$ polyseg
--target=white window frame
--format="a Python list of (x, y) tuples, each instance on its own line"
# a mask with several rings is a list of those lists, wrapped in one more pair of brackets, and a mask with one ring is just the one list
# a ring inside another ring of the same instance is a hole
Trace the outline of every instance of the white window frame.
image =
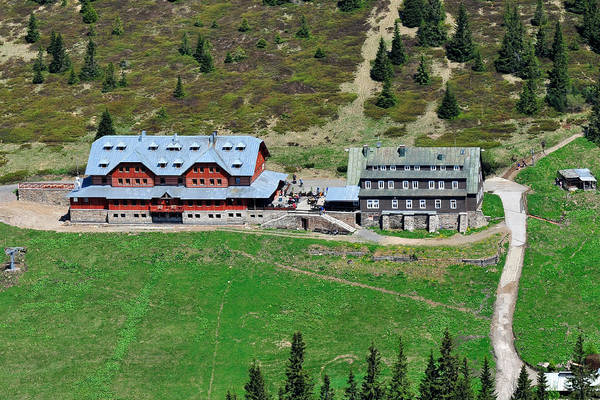
[(418, 189), (418, 181), (412, 181), (412, 188), (414, 189)]
[(428, 183), (428, 187), (430, 190), (435, 189), (435, 181), (431, 181), (431, 179)]
[(367, 202), (367, 209), (379, 209), (379, 200), (377, 199), (368, 199)]
[(446, 167), (447, 166), (444, 165), (440, 166), (440, 170), (443, 171), (447, 170), (446, 169)]
[(420, 199), (419, 204), (420, 209), (426, 209), (426, 200), (424, 199)]
[(410, 165), (405, 165), (404, 168), (404, 170), (409, 171), (410, 169)]
[(394, 182), (393, 180), (389, 180), (387, 183), (388, 189), (394, 189)]
[(368, 181), (368, 180), (364, 182), (364, 185), (365, 189), (371, 189), (371, 181)]
[(391, 165), (390, 168), (391, 171), (396, 171), (396, 165)]
[(375, 171), (379, 170), (379, 167), (376, 165), (371, 168)]
[(452, 189), (458, 189), (459, 185), (458, 181), (452, 181)]
[(450, 209), (456, 209), (457, 207), (457, 200), (453, 199), (451, 199), (450, 202)]
[(413, 167), (415, 171), (421, 170), (420, 169), (420, 165), (416, 165)]
[(431, 165), (430, 169), (433, 171), (434, 171), (438, 168), (434, 165)]
[(443, 181), (438, 181), (438, 189), (445, 189), (445, 182)]
[(406, 209), (412, 209), (412, 199), (407, 199), (405, 203)]
[(441, 199), (435, 199), (435, 207), (436, 209), (440, 209), (441, 207), (441, 201), (442, 203)]
[(409, 189), (409, 181), (405, 180), (404, 182), (403, 180), (403, 189)]
[(378, 183), (378, 189), (384, 189), (385, 187), (385, 181), (381, 180), (379, 180)]
[(398, 201), (397, 199), (393, 199), (392, 202), (392, 209), (397, 209), (398, 207)]
[(387, 166), (385, 165), (381, 165), (379, 169), (382, 171), (385, 171), (387, 168)]
[(454, 171), (456, 171), (460, 170), (460, 166), (456, 165), (454, 165)]

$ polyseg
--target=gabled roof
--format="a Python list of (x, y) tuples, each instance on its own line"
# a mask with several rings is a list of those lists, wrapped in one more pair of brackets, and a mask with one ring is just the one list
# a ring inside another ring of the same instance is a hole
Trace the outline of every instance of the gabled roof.
[[(251, 136), (175, 136), (115, 135), (99, 138), (92, 144), (86, 170), (86, 175), (105, 175), (122, 162), (140, 162), (155, 174), (160, 176), (169, 175), (179, 175), (196, 163), (216, 163), (231, 175), (238, 176), (250, 176), (254, 174), (256, 161), (262, 140)], [(225, 143), (237, 143), (231, 150), (222, 150)], [(100, 167), (100, 160), (108, 160), (108, 167)], [(174, 162), (177, 158), (182, 161), (181, 167), (175, 167)], [(118, 143), (116, 147), (105, 148), (106, 143)], [(166, 161), (166, 167), (159, 167), (159, 160)], [(241, 160), (241, 166), (234, 168), (233, 163)], [(150, 150), (151, 145), (157, 145), (157, 150)], [(243, 150), (238, 149), (239, 144), (243, 144)], [(119, 145), (125, 149), (117, 150)]]
[(595, 177), (591, 173), (591, 172), (587, 167), (582, 169), (567, 169), (558, 171), (560, 175), (567, 179), (574, 179), (578, 178), (582, 181), (587, 181), (596, 182)]

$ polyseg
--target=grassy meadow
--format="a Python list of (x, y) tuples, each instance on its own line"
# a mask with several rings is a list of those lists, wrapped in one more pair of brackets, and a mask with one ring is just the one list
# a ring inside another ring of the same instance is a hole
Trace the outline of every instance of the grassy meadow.
[(600, 278), (600, 266), (599, 195), (597, 191), (568, 193), (553, 184), (557, 169), (588, 167), (596, 177), (600, 176), (600, 148), (584, 139), (577, 140), (541, 160), (537, 164), (522, 171), (517, 177), (517, 181), (531, 187), (533, 191), (528, 197), (528, 209), (530, 214), (561, 222), (560, 226), (530, 218), (528, 222), (528, 241), (515, 315), (514, 326), (517, 350), (526, 361), (534, 365), (540, 362), (563, 363), (570, 359), (572, 345), (581, 331), (597, 350), (600, 345), (600, 317), (597, 312), (600, 302), (600, 289), (597, 283)]
[[(373, 340), (383, 353), (384, 373), (388, 377), (398, 334), (407, 342), (411, 378), (414, 384), (422, 372), (430, 348), (437, 347), (445, 326), (456, 338), (458, 353), (469, 357), (475, 374), (484, 356), (492, 357), (488, 326), (501, 265), (485, 268), (440, 262), (427, 262), (427, 258), (480, 257), (495, 253), (499, 237), (460, 248), (390, 248), (231, 232), (110, 234), (78, 234), (31, 231), (0, 225), (0, 245), (26, 245), (27, 270), (14, 287), (0, 289), (0, 334), (4, 339), (0, 353), (1, 398), (40, 399), (134, 398), (139, 399), (223, 398), (229, 388), (241, 394), (250, 361), (259, 359), (266, 374), (269, 390), (275, 395), (282, 379), (292, 331), (302, 330), (307, 344), (307, 366), (313, 379), (318, 381), (323, 373), (331, 374), (335, 389), (342, 388), (350, 366), (362, 376), (367, 347)], [(412, 263), (371, 262), (370, 257), (311, 255), (309, 249), (376, 253), (397, 252), (416, 254), (424, 261)], [(321, 274), (347, 281), (320, 280)], [(310, 274), (287, 270), (285, 266), (295, 267)], [(363, 283), (366, 287), (350, 286), (348, 282)], [(375, 288), (399, 292), (393, 294)]]

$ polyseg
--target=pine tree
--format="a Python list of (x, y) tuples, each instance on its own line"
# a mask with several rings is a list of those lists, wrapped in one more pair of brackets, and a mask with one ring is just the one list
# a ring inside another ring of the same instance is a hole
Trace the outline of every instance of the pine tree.
[(42, 70), (34, 68), (34, 75), (32, 81), (33, 84), (39, 84), (43, 83), (45, 79), (43, 74), (42, 71)]
[(263, 38), (261, 38), (257, 41), (256, 46), (257, 48), (262, 49), (266, 48), (267, 44), (266, 40)]
[(528, 79), (524, 85), (518, 101), (516, 105), (518, 111), (524, 114), (529, 115), (534, 115), (539, 109), (539, 102), (536, 93), (537, 86), (534, 79)]
[(249, 378), (248, 382), (244, 385), (245, 395), (245, 400), (270, 400), (270, 397), (266, 391), (264, 378), (260, 369), (259, 365), (256, 361), (251, 364), (249, 371)]
[(117, 85), (117, 81), (115, 75), (115, 69), (113, 63), (109, 63), (105, 70), (104, 79), (102, 86), (102, 92), (108, 92), (113, 90), (116, 89)]
[(474, 52), (473, 65), (472, 63), (471, 69), (476, 72), (484, 72), (486, 68), (480, 53), (479, 49), (476, 49)]
[(70, 60), (66, 52), (61, 34), (60, 33), (56, 35), (55, 42), (53, 46), (53, 51), (51, 54), (53, 59), (49, 65), (48, 69), (50, 73), (58, 73), (66, 71), (71, 65)]
[(326, 373), (323, 378), (323, 385), (321, 386), (319, 400), (334, 400), (335, 396), (335, 393), (333, 388), (331, 386), (329, 377)]
[(96, 60), (96, 46), (94, 41), (90, 38), (87, 45), (86, 53), (84, 57), (84, 64), (80, 72), (79, 78), (83, 81), (90, 81), (98, 78), (101, 74), (100, 68)]
[(456, 390), (456, 399), (461, 400), (474, 400), (474, 395), (472, 387), (469, 369), (467, 359), (463, 357), (463, 362), (460, 369), (460, 376), (458, 379)]
[(388, 52), (388, 57), (391, 63), (395, 65), (402, 65), (406, 63), (407, 57), (404, 45), (400, 36), (399, 28), (398, 26), (398, 22), (394, 22), (394, 32), (391, 49), (389, 53)]
[(359, 397), (360, 400), (379, 400), (383, 398), (384, 394), (384, 390), (380, 381), (381, 363), (381, 357), (379, 352), (375, 347), (373, 343), (369, 348), (369, 353), (366, 359), (367, 363), (367, 369), (363, 381)]
[(538, 79), (541, 77), (541, 73), (539, 65), (535, 52), (533, 44), (529, 41), (526, 46), (526, 50), (523, 57), (521, 61), (521, 66), (519, 70), (517, 75), (523, 79)]
[[(386, 395), (386, 400), (412, 400), (411, 385), (408, 376), (408, 365), (407, 358), (404, 352), (404, 345), (401, 338), (399, 340), (397, 357), (392, 369), (392, 376)], [(464, 399), (468, 400), (472, 399)]]
[(423, 19), (419, 27), (417, 34), (420, 46), (429, 47), (434, 47), (443, 45), (447, 39), (447, 29), (444, 23), (446, 18), (444, 8), (441, 0), (425, 0), (423, 10)]
[(89, 24), (97, 22), (98, 18), (98, 16), (90, 1), (86, 1), (84, 2), (83, 2), (81, 11), (82, 13), (82, 19), (84, 23)]
[(420, 383), (419, 390), (420, 393), (418, 399), (421, 400), (439, 400), (441, 397), (441, 390), (439, 382), (439, 378), (438, 369), (434, 361), (433, 352), (431, 352), (429, 358), (427, 366), (425, 370), (425, 374)]
[(563, 50), (565, 46), (562, 31), (560, 24), (561, 23), (557, 21), (555, 29), (555, 32), (551, 49), (550, 57), (553, 61), (557, 55)]
[[(446, 89), (441, 103), (437, 110), (438, 117), (442, 119), (452, 119), (456, 117), (460, 114), (460, 110), (457, 101), (448, 84), (446, 84)], [(442, 365), (440, 362), (440, 378), (444, 380), (447, 384), (446, 389), (446, 394), (450, 391), (456, 381), (451, 379), (456, 377), (456, 361), (454, 358), (450, 359), (449, 357), (447, 360), (442, 352), (442, 357), (440, 361), (444, 360), (446, 362)], [(446, 345), (443, 341), (442, 346)]]
[(40, 47), (38, 50), (38, 54), (33, 64), (33, 68), (34, 72), (37, 71), (46, 71), (47, 67), (44, 62), (44, 57), (42, 48)]
[(496, 400), (496, 395), (494, 391), (494, 381), (491, 375), (489, 364), (487, 357), (485, 357), (484, 360), (482, 370), (480, 374), (480, 378), (481, 386), (477, 396), (477, 400)]
[(195, 53), (193, 55), (200, 65), (200, 71), (206, 73), (212, 72), (214, 69), (213, 59), (210, 53), (210, 43), (199, 34)]
[(296, 33), (296, 37), (301, 38), (309, 38), (310, 36), (310, 32), (307, 25), (306, 19), (304, 15), (301, 15), (301, 21), (300, 19), (301, 24), (300, 28)]
[(504, 73), (514, 73), (518, 71), (521, 65), (521, 61), (525, 51), (525, 46), (524, 37), (525, 33), (523, 25), (520, 19), (519, 11), (517, 5), (511, 6), (508, 2), (504, 18), (505, 27), (506, 31), (498, 57), (495, 61), (495, 65), (497, 72)]
[(562, 112), (566, 110), (567, 106), (567, 95), (570, 85), (568, 71), (568, 61), (566, 49), (562, 37), (560, 23), (557, 23), (557, 32), (558, 41), (555, 47), (553, 44), (553, 67), (551, 71), (549, 71), (549, 82), (547, 86), (546, 97), (546, 102), (557, 111)]
[(37, 42), (40, 38), (40, 34), (37, 19), (34, 13), (31, 13), (30, 16), (28, 24), (27, 35), (26, 33), (25, 39), (27, 43), (33, 43)]
[(95, 25), (91, 24), (90, 24), (88, 29), (87, 36), (90, 37), (95, 37), (96, 35)]
[[(438, 367), (440, 383), (442, 394), (441, 398), (445, 400), (451, 400), (455, 396), (458, 377), (458, 359), (453, 353), (453, 342), (448, 330), (446, 328), (440, 347), (440, 357), (438, 361)], [(451, 119), (459, 115), (460, 111), (458, 105), (454, 96), (450, 89), (448, 84), (446, 84), (446, 91), (441, 104), (437, 112), (439, 117), (443, 119)]]
[(531, 388), (531, 380), (529, 379), (527, 371), (524, 364), (521, 368), (516, 387), (510, 400), (532, 400), (533, 394)]
[(233, 63), (234, 61), (231, 53), (229, 52), (227, 52), (224, 61), (224, 63), (228, 64), (229, 63)]
[(544, 7), (543, 0), (537, 0), (535, 13), (533, 19), (532, 17), (531, 24), (534, 26), (542, 26), (546, 24), (547, 22), (547, 18)]
[(350, 369), (348, 378), (347, 383), (347, 387), (345, 388), (344, 397), (345, 400), (359, 400), (359, 395), (355, 378), (352, 369)]
[(391, 78), (393, 74), (393, 70), (387, 52), (385, 43), (383, 39), (384, 38), (380, 38), (379, 47), (377, 52), (376, 57), (372, 65), (370, 72), (370, 76), (373, 80), (381, 82), (385, 81), (386, 78)]
[(388, 108), (393, 107), (397, 103), (397, 99), (393, 93), (391, 86), (391, 79), (387, 76), (383, 84), (383, 88), (375, 103), (378, 107), (383, 108)]
[(472, 40), (471, 33), (469, 25), (468, 16), (464, 3), (460, 3), (456, 30), (454, 35), (450, 41), (446, 46), (446, 54), (448, 59), (457, 62), (465, 62), (471, 60), (474, 55), (474, 46)]
[[(594, 100), (588, 126), (584, 130), (586, 138), (600, 146), (600, 96), (597, 95)], [(600, 77), (599, 75), (596, 85), (596, 93), (600, 94)]]
[(173, 93), (173, 97), (177, 98), (181, 98), (185, 97), (185, 93), (183, 87), (181, 76), (179, 74), (177, 81), (176, 87)]
[(340, 10), (344, 12), (349, 12), (359, 8), (362, 7), (362, 1), (360, 0), (339, 0), (337, 4)]
[(124, 32), (124, 30), (122, 22), (120, 18), (120, 16), (117, 16), (114, 21), (113, 23), (111, 35), (121, 36)]
[(320, 59), (321, 58), (325, 58), (326, 56), (325, 52), (320, 48), (322, 47), (318, 47), (314, 55), (314, 58)]
[(539, 370), (538, 372), (537, 379), (537, 383), (535, 391), (534, 398), (536, 400), (549, 400), (549, 394), (547, 384), (547, 380), (545, 374), (543, 370)]
[(541, 58), (548, 57), (549, 53), (548, 48), (546, 41), (546, 37), (545, 28), (543, 25), (539, 25), (538, 31), (536, 35), (535, 54), (536, 56)]
[(589, 44), (593, 51), (600, 52), (600, 10), (597, 0), (585, 0), (585, 5), (583, 15), (583, 24), (581, 28), (581, 35)]
[(96, 134), (95, 139), (108, 135), (115, 135), (116, 131), (113, 125), (113, 121), (108, 109), (104, 109), (106, 110), (102, 113), (101, 119), (98, 126)]
[(400, 17), (403, 25), (410, 28), (419, 27), (423, 19), (423, 14), (424, 0), (406, 0), (403, 2), (404, 6), (400, 13)]
[(187, 32), (184, 32), (183, 36), (182, 37), (182, 41), (180, 46), (178, 50), (179, 50), (180, 54), (185, 55), (192, 55), (192, 51)]
[(70, 85), (74, 85), (78, 83), (79, 81), (77, 74), (76, 74), (73, 66), (71, 66), (69, 77), (68, 81), (66, 82)]
[(238, 26), (238, 31), (242, 32), (246, 32), (250, 30), (250, 27), (248, 22), (246, 18), (243, 18), (241, 23), (239, 27)]
[(422, 53), (421, 57), (420, 62), (415, 75), (414, 76), (414, 81), (420, 85), (426, 85), (430, 84), (431, 80), (429, 73), (428, 63), (427, 62), (424, 55)]
[[(586, 400), (591, 399), (595, 391), (591, 385), (598, 377), (597, 371), (590, 368), (585, 364), (585, 356), (583, 335), (579, 334), (573, 350), (571, 367), (572, 377), (568, 378), (567, 383), (568, 388), (572, 391), (571, 397), (575, 400)], [(597, 109), (599, 101), (597, 98), (593, 109)]]
[(300, 332), (295, 332), (292, 339), (290, 354), (285, 374), (286, 378), (282, 394), (281, 400), (310, 400), (313, 392), (313, 386), (307, 372), (303, 366), (306, 347)]
[(56, 47), (57, 35), (55, 31), (52, 31), (51, 34), (50, 38), (50, 42), (47, 48), (46, 47), (46, 52), (49, 54), (53, 54), (53, 51), (54, 53)]
[(210, 27), (211, 29), (215, 29), (219, 28), (219, 26), (218, 22), (214, 19), (211, 23)]

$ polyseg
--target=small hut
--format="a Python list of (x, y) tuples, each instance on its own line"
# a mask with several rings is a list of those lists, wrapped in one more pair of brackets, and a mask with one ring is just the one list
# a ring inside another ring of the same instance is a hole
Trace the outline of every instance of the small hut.
[(584, 168), (582, 169), (571, 169), (559, 170), (558, 173), (557, 183), (563, 188), (567, 190), (575, 190), (579, 189), (584, 190), (595, 190), (597, 185), (597, 179), (591, 174), (590, 169)]

